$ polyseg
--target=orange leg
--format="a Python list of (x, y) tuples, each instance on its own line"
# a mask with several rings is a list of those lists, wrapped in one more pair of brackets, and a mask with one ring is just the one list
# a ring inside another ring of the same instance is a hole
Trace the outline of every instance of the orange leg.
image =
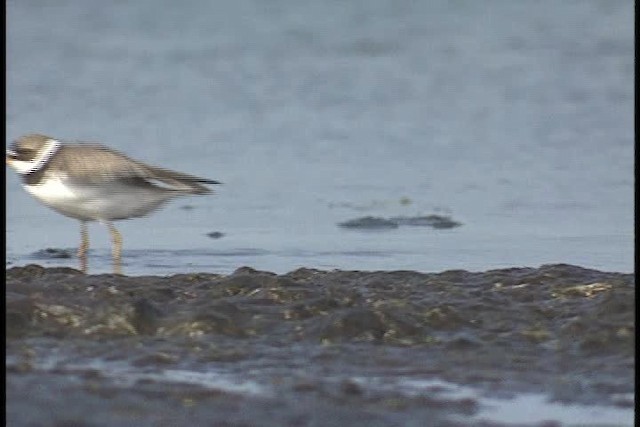
[(87, 254), (89, 247), (89, 238), (88, 234), (87, 225), (85, 221), (81, 221), (81, 240), (80, 245), (78, 249), (78, 256), (80, 263), (80, 270), (86, 274), (88, 265), (87, 258)]
[(114, 274), (122, 274), (121, 260), (122, 246), (122, 239), (121, 235), (112, 223), (108, 221), (107, 225), (111, 234), (113, 249), (112, 247), (113, 264)]

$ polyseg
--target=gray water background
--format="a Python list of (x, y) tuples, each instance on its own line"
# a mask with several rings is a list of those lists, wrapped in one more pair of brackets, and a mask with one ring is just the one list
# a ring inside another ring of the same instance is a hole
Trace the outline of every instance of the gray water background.
[[(138, 0), (134, 1), (63, 0), (54, 2), (11, 0), (7, 3), (7, 143), (24, 133), (41, 132), (63, 140), (101, 141), (142, 161), (223, 181), (216, 195), (181, 199), (147, 218), (117, 223), (124, 237), (125, 274), (167, 274), (190, 271), (229, 272), (242, 265), (283, 273), (301, 266), (330, 269), (442, 271), (448, 269), (484, 270), (494, 268), (563, 263), (626, 273), (633, 270), (633, 196), (634, 2), (624, 0), (584, 1), (415, 1), (405, 0), (287, 1)], [(31, 254), (46, 247), (76, 248), (79, 240), (79, 223), (41, 206), (22, 190), (18, 176), (7, 170), (7, 258), (13, 264), (77, 265), (75, 259), (42, 261)], [(380, 232), (362, 232), (337, 228), (336, 223), (362, 216), (424, 215), (433, 213), (449, 215), (465, 225), (449, 230), (404, 227)], [(104, 226), (91, 226), (91, 272), (110, 272), (109, 238)], [(219, 240), (205, 236), (214, 230), (225, 234)]]

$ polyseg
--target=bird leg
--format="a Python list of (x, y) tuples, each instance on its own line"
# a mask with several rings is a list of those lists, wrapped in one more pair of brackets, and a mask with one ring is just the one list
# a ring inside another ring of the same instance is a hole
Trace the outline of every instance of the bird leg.
[(88, 267), (87, 258), (87, 254), (89, 247), (89, 239), (86, 221), (81, 221), (81, 226), (80, 230), (81, 236), (81, 240), (80, 245), (78, 249), (78, 256), (80, 263), (80, 269), (83, 273), (87, 274), (87, 265)]
[(114, 274), (122, 274), (121, 262), (122, 244), (122, 239), (121, 235), (112, 223), (108, 221), (107, 225), (111, 234), (113, 249), (112, 247), (113, 264)]

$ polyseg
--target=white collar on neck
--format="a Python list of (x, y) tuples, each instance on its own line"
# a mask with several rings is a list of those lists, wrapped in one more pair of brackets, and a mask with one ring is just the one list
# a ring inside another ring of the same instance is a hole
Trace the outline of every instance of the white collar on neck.
[(43, 147), (40, 154), (32, 160), (27, 162), (25, 161), (16, 161), (12, 162), (12, 166), (21, 174), (29, 174), (37, 171), (42, 168), (59, 149), (62, 145), (60, 141), (53, 139), (48, 139)]

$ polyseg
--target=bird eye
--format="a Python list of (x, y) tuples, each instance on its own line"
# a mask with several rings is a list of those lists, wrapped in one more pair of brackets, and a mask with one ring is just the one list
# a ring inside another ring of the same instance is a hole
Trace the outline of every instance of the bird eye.
[(17, 147), (10, 147), (6, 152), (7, 156), (13, 159), (17, 159), (28, 160), (33, 159), (37, 153), (37, 151), (32, 149), (28, 149)]

